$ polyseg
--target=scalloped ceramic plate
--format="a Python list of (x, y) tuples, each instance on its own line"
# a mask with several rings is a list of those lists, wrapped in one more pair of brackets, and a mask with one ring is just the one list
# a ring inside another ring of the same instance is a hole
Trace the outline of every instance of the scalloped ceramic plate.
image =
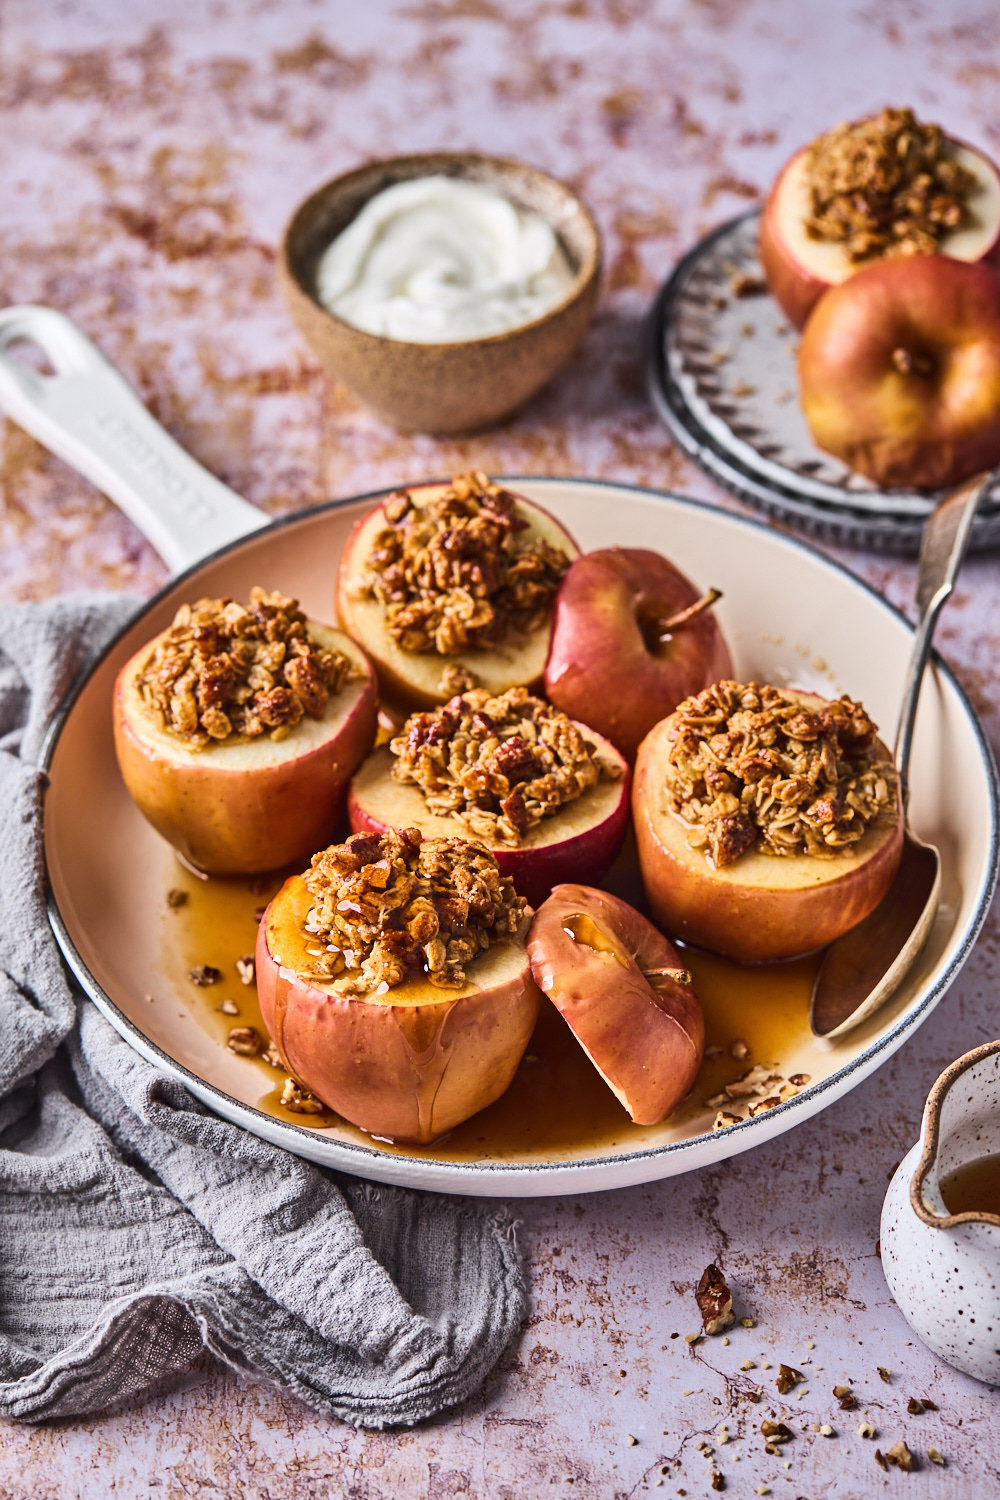
[[(768, 292), (736, 297), (731, 290), (736, 277), (763, 285), (757, 250), (758, 208), (710, 232), (682, 259), (660, 292), (647, 322), (645, 373), (651, 399), (665, 425), (684, 450), (719, 481), (766, 512), (831, 542), (892, 552), (917, 553), (923, 525), (940, 495), (900, 489), (884, 490), (814, 445), (797, 398), (796, 333)], [(980, 502), (973, 530), (972, 549), (995, 546), (1000, 539), (1000, 474)]]
[[(269, 1082), (265, 1063), (234, 1056), (222, 1045), (218, 1023), (195, 1009), (179, 967), (174, 913), (165, 911), (165, 892), (179, 880), (174, 856), (136, 811), (119, 777), (112, 747), (111, 702), (115, 674), (127, 657), (170, 620), (180, 601), (206, 594), (244, 596), (257, 581), (296, 594), (310, 615), (330, 619), (336, 564), (350, 529), (376, 498), (369, 496), (308, 511), (222, 549), (170, 583), (105, 651), (54, 726), (45, 754), (51, 780), (44, 812), (51, 920), (63, 952), (82, 986), (127, 1041), (222, 1116), (304, 1157), (365, 1178), (457, 1193), (539, 1195), (606, 1189), (658, 1179), (725, 1159), (792, 1128), (860, 1084), (928, 1017), (965, 961), (986, 913), (998, 870), (998, 793), (995, 767), (978, 719), (953, 675), (938, 659), (926, 678), (913, 753), (911, 817), (918, 834), (943, 851), (944, 894), (930, 941), (891, 1004), (856, 1032), (834, 1044), (818, 1042), (801, 1029), (790, 1034), (781, 1069), (811, 1075), (810, 1085), (782, 1106), (713, 1135), (710, 1110), (697, 1109), (653, 1128), (630, 1126), (596, 1142), (571, 1132), (555, 1146), (449, 1157), (449, 1139), (432, 1148), (391, 1148), (337, 1123), (316, 1130), (261, 1107)], [(857, 696), (883, 726), (894, 724), (912, 637), (903, 617), (859, 580), (803, 544), (750, 520), (677, 497), (599, 482), (531, 478), (508, 481), (562, 519), (584, 549), (614, 544), (660, 549), (696, 580), (724, 591), (718, 615), (732, 648), (737, 675)]]

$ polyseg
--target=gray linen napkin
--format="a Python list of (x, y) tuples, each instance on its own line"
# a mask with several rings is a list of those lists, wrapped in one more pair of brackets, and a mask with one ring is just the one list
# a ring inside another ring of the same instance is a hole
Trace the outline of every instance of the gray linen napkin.
[(35, 767), (48, 722), (81, 668), (138, 604), (120, 596), (77, 594), (43, 604), (0, 606), (0, 1368), (0, 1416), (30, 1422), (100, 1410), (189, 1367), (204, 1347), (238, 1372), (270, 1378), (320, 1410), (365, 1427), (412, 1424), (464, 1399), (478, 1388), (519, 1327), (524, 1308), (523, 1281), (509, 1221), (452, 1200), (335, 1177), (212, 1116), (183, 1088), (136, 1055), (68, 979), (45, 914), (40, 820), (45, 777)]

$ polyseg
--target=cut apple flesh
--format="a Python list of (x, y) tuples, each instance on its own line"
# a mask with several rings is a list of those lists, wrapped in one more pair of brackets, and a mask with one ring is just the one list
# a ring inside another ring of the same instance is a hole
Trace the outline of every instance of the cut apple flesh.
[[(760, 233), (760, 255), (771, 292), (795, 327), (803, 327), (815, 302), (829, 286), (837, 285), (873, 261), (851, 262), (840, 243), (812, 238), (805, 227), (811, 211), (808, 171), (808, 146), (791, 158), (777, 179), (762, 213)], [(942, 236), (938, 253), (951, 258), (971, 262), (995, 257), (1000, 239), (1000, 171), (984, 154), (962, 143), (950, 142), (952, 158), (976, 177), (976, 186), (965, 201), (968, 223)]]
[(114, 732), (116, 752), (125, 784), (141, 812), (190, 864), (208, 873), (228, 875), (262, 872), (304, 859), (333, 840), (343, 813), (349, 777), (371, 747), (376, 733), (377, 700), (374, 674), (362, 651), (340, 631), (309, 621), (309, 636), (321, 645), (349, 656), (360, 673), (329, 701), (323, 718), (303, 717), (284, 739), (232, 740), (193, 750), (180, 736), (161, 728), (142, 703), (136, 680), (162, 636), (143, 647), (122, 668), (114, 691)]
[(598, 883), (607, 874), (623, 842), (629, 819), (629, 774), (627, 765), (609, 743), (581, 724), (580, 728), (592, 741), (599, 741), (604, 756), (620, 763), (623, 777), (617, 781), (601, 780), (577, 798), (529, 829), (518, 848), (510, 848), (474, 834), (460, 820), (430, 812), (420, 787), (392, 779), (393, 755), (386, 745), (370, 754), (352, 779), (348, 800), (348, 814), (352, 832), (384, 833), (390, 828), (418, 827), (425, 838), (468, 837), (485, 844), (495, 856), (501, 874), (511, 877), (517, 892), (538, 907), (556, 885), (572, 876)]
[[(388, 526), (381, 504), (357, 524), (344, 550), (338, 577), (336, 607), (341, 626), (361, 645), (375, 665), (383, 695), (404, 708), (429, 708), (442, 703), (454, 694), (444, 678), (449, 666), (473, 673), (477, 685), (497, 695), (514, 686), (533, 686), (541, 683), (549, 644), (551, 624), (550, 618), (528, 635), (487, 650), (475, 649), (447, 656), (435, 652), (419, 653), (402, 650), (389, 632), (383, 607), (377, 599), (361, 596), (358, 588), (377, 534)], [(540, 537), (574, 559), (580, 551), (563, 527), (543, 509), (519, 496), (516, 509), (530, 527), (517, 535), (523, 546)], [(408, 491), (418, 508), (445, 491), (445, 485), (415, 487)]]
[(666, 1117), (690, 1091), (700, 1065), (704, 1044), (704, 1021), (694, 988), (674, 947), (639, 913), (609, 893), (578, 884), (561, 884), (537, 912), (529, 937), (528, 949), (536, 982), (564, 1017), (587, 1056), (637, 1124), (652, 1125)]
[(462, 989), (440, 989), (424, 977), (405, 981), (381, 994), (344, 995), (343, 982), (305, 978), (311, 963), (307, 948), (315, 942), (302, 932), (312, 899), (303, 877), (289, 879), (267, 910), (258, 935), (256, 971), (263, 1020), (290, 1073), (333, 1110), (363, 1130), (383, 1138), (426, 1145), (497, 1099), (508, 1087), (533, 1031), (540, 1002), (525, 948), (523, 933), (491, 947), (468, 966), (469, 981)]
[(663, 769), (667, 762), (671, 720), (654, 728), (639, 751), (633, 791), (633, 815), (642, 876), (654, 918), (672, 936), (738, 960), (751, 962), (784, 959), (824, 946), (861, 921), (885, 896), (898, 868), (902, 850), (903, 826), (897, 803), (896, 816), (877, 820), (850, 851), (827, 857), (804, 854), (780, 857), (751, 849), (730, 865), (715, 869), (700, 851), (688, 845), (688, 828), (668, 805)]

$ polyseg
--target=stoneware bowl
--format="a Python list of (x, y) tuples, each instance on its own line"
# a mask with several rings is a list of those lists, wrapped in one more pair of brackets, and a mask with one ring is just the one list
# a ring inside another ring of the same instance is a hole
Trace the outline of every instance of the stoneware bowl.
[[(377, 161), (326, 183), (296, 210), (285, 232), (281, 265), (282, 284), (294, 320), (320, 362), (376, 414), (403, 432), (456, 433), (483, 429), (510, 415), (556, 373), (579, 343), (591, 319), (602, 265), (600, 234), (591, 213), (571, 189), (546, 173), (514, 161), (467, 153), (431, 153)], [(350, 325), (320, 304), (315, 295), (315, 271), (322, 252), (374, 195), (400, 181), (440, 173), (493, 187), (521, 208), (536, 211), (555, 228), (576, 275), (567, 296), (547, 313), (531, 322), (493, 336), (439, 344), (413, 343), (379, 336)]]
[(958, 1059), (936, 1080), (925, 1106), (921, 1137), (896, 1171), (885, 1199), (881, 1224), (882, 1263), (888, 1284), (904, 1317), (923, 1342), (942, 1359), (975, 1378), (1000, 1383), (1000, 1217), (986, 1212), (950, 1212), (941, 1194), (941, 1181), (974, 1159), (1000, 1154), (1000, 1040), (983, 1045)]

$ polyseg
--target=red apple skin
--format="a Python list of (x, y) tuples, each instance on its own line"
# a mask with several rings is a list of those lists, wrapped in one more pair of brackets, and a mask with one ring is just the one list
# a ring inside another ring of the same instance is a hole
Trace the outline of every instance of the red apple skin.
[[(826, 293), (813, 312), (802, 338), (798, 363), (802, 405), (816, 443), (882, 486), (946, 487), (1000, 462), (1000, 272), (989, 266), (933, 256), (879, 262)], [(897, 369), (892, 353), (902, 349), (928, 365), (926, 373)]]
[[(124, 665), (116, 681), (113, 714), (115, 749), (124, 782), (142, 814), (191, 866), (210, 874), (231, 875), (263, 872), (301, 861), (333, 840), (343, 817), (349, 778), (372, 746), (377, 728), (377, 692), (374, 672), (356, 643), (327, 627), (320, 627), (324, 641), (348, 653), (364, 675), (347, 685), (327, 709), (331, 733), (304, 719), (282, 743), (261, 745), (260, 756), (274, 756), (269, 764), (241, 764), (257, 746), (211, 746), (194, 755), (177, 737), (158, 731), (141, 708), (133, 681), (157, 642), (149, 642)], [(337, 708), (347, 698), (346, 714)], [(305, 748), (304, 738), (318, 740)]]
[[(896, 818), (875, 824), (858, 844), (856, 854), (827, 858), (803, 855), (784, 858), (751, 851), (728, 867), (713, 870), (701, 853), (687, 846), (685, 825), (665, 806), (664, 775), (672, 721), (668, 719), (651, 731), (639, 751), (633, 787), (633, 816), (642, 878), (655, 921), (676, 938), (744, 962), (783, 960), (824, 946), (865, 918), (886, 894), (898, 869), (903, 843), (903, 821), (897, 796)], [(803, 695), (803, 700), (815, 704), (815, 695)]]
[[(806, 146), (797, 151), (781, 170), (767, 198), (760, 220), (758, 251), (769, 289), (790, 322), (798, 329), (804, 328), (817, 301), (831, 285), (839, 284), (861, 269), (846, 260), (830, 277), (822, 276), (808, 266), (796, 247), (794, 231), (790, 232), (786, 219), (789, 209), (789, 187), (802, 168), (810, 147)], [(989, 211), (995, 218), (973, 253), (964, 252), (959, 256), (964, 262), (972, 259), (1000, 266), (1000, 216), (994, 213), (995, 202), (1000, 199), (1000, 174), (996, 165), (983, 153), (963, 142), (953, 140), (951, 144), (958, 152), (963, 163), (990, 185)], [(955, 252), (947, 249), (956, 237), (944, 236), (940, 253), (946, 257)]]
[[(343, 629), (360, 643), (375, 665), (382, 696), (405, 713), (437, 707), (453, 695), (453, 689), (441, 686), (442, 675), (448, 666), (466, 667), (475, 674), (479, 685), (498, 695), (514, 685), (540, 690), (550, 631), (549, 622), (533, 633), (525, 643), (496, 652), (473, 650), (446, 658), (435, 653), (403, 652), (374, 618), (376, 612), (368, 600), (360, 603), (352, 594), (353, 583), (363, 572), (373, 532), (386, 525), (381, 502), (355, 525), (345, 545), (339, 566), (335, 601), (337, 617)], [(579, 556), (579, 548), (560, 522), (540, 506), (518, 494), (520, 511), (553, 546), (561, 547), (572, 559)], [(420, 498), (444, 491), (445, 485), (408, 486), (409, 493)]]
[[(536, 908), (548, 897), (553, 887), (572, 876), (598, 883), (607, 875), (624, 841), (630, 814), (631, 772), (615, 748), (583, 724), (576, 726), (593, 741), (599, 741), (604, 756), (620, 764), (621, 780), (603, 783), (528, 831), (527, 842), (513, 849), (477, 837), (494, 855), (501, 875), (510, 876), (517, 892)], [(419, 788), (391, 780), (392, 753), (385, 745), (374, 751), (351, 779), (347, 807), (351, 831), (384, 834), (391, 827), (417, 827), (426, 837), (472, 837), (459, 822), (430, 813)], [(389, 824), (379, 813), (378, 802), (387, 785), (399, 812)], [(580, 814), (596, 802), (595, 821), (580, 828)]]
[(731, 657), (711, 608), (676, 629), (668, 643), (651, 652), (643, 629), (692, 605), (701, 594), (666, 558), (650, 550), (612, 547), (588, 553), (573, 562), (556, 596), (551, 647), (545, 672), (545, 692), (555, 706), (608, 739), (631, 764), (649, 728), (673, 711), (681, 700), (732, 674)]
[[(654, 1125), (671, 1113), (692, 1088), (702, 1059), (705, 1034), (702, 1012), (692, 983), (682, 984), (662, 975), (654, 988), (641, 971), (662, 968), (684, 969), (683, 961), (665, 937), (635, 909), (608, 893), (580, 884), (560, 884), (535, 915), (527, 945), (534, 976), (541, 991), (553, 1002), (596, 1067), (638, 1125)], [(600, 950), (571, 935), (581, 916), (588, 918), (599, 935)]]
[(475, 962), (476, 981), (463, 991), (438, 990), (425, 981), (406, 982), (379, 998), (340, 995), (298, 972), (308, 964), (299, 924), (312, 904), (303, 878), (291, 878), (271, 903), (260, 925), (256, 951), (256, 974), (263, 1020), (290, 1073), (333, 1110), (368, 1133), (400, 1142), (428, 1144), (497, 1099), (507, 1089), (534, 1029), (541, 998), (531, 974), (522, 934), (510, 943), (497, 945)]

